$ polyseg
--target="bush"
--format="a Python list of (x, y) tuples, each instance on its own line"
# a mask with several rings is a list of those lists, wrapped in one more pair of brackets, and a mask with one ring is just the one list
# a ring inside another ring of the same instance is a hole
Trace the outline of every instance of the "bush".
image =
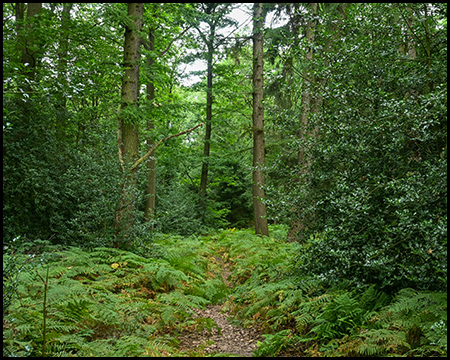
[(110, 240), (114, 225), (114, 217), (120, 194), (120, 169), (117, 157), (117, 145), (114, 141), (114, 135), (106, 129), (95, 129), (91, 135), (98, 137), (99, 142), (92, 144), (73, 144), (69, 134), (63, 140), (54, 125), (54, 108), (44, 99), (37, 98), (23, 106), (10, 99), (6, 101), (7, 115), (4, 120), (4, 140), (5, 146), (3, 182), (4, 243), (8, 243), (18, 235), (25, 235), (29, 239), (50, 239), (54, 243), (87, 246), (106, 245)]

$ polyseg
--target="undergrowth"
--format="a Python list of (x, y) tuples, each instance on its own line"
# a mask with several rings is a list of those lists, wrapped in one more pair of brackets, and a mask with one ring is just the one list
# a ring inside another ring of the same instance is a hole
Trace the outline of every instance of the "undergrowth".
[(447, 356), (447, 294), (443, 292), (429, 292), (404, 289), (392, 297), (377, 289), (375, 285), (368, 285), (364, 288), (355, 288), (344, 280), (335, 288), (324, 288), (320, 280), (307, 274), (301, 277), (292, 271), (296, 265), (294, 256), (301, 253), (301, 244), (283, 242), (282, 228), (271, 230), (273, 237), (257, 237), (247, 230), (228, 230), (218, 236), (219, 251), (233, 263), (231, 280), (235, 286), (232, 295), (225, 305), (246, 326), (258, 324), (266, 334), (254, 356), (298, 355), (305, 356)]
[[(443, 292), (427, 292), (406, 288), (390, 296), (371, 285), (358, 289), (344, 280), (335, 288), (325, 288), (320, 280), (307, 274), (300, 276), (295, 271), (302, 244), (285, 242), (286, 228), (271, 227), (271, 237), (258, 237), (250, 230), (229, 229), (218, 234), (199, 238), (154, 234), (155, 241), (138, 255), (129, 251), (100, 247), (88, 251), (76, 247), (58, 248), (42, 241), (20, 253), (4, 255), (4, 269), (17, 269), (13, 276), (4, 278), (4, 289), (15, 289), (16, 295), (7, 297), (3, 326), (3, 354), (7, 356), (68, 356), (207, 356), (202, 349), (184, 353), (178, 349), (178, 335), (185, 331), (210, 331), (218, 325), (206, 318), (193, 318), (193, 308), (201, 308), (217, 302), (243, 326), (257, 325), (263, 332), (265, 340), (259, 343), (255, 356), (447, 356), (447, 294)], [(228, 265), (231, 274), (226, 280), (231, 286), (230, 290), (222, 278), (223, 265)], [(48, 271), (47, 292), (43, 285)], [(16, 268), (10, 264), (24, 264)]]
[[(4, 356), (42, 356), (44, 347), (48, 356), (166, 356), (178, 353), (176, 335), (186, 327), (192, 328), (192, 308), (201, 308), (228, 295), (228, 289), (217, 274), (219, 266), (208, 260), (214, 256), (207, 240), (165, 236), (161, 235), (149, 248), (150, 257), (143, 257), (130, 252), (116, 249), (100, 247), (88, 251), (74, 247), (61, 249), (49, 245), (44, 252), (15, 255), (14, 262), (30, 264), (17, 275), (17, 299), (10, 302), (3, 324), (4, 342)], [(40, 277), (45, 275), (48, 269), (49, 275), (45, 304), (48, 313), (43, 313), (43, 285)], [(46, 317), (46, 336), (44, 345), (43, 323)], [(14, 259), (5, 255), (4, 266)]]

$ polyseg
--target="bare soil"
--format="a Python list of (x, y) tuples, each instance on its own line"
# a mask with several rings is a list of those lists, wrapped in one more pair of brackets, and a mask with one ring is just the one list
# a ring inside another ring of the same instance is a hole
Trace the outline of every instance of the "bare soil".
[[(213, 319), (215, 326), (203, 329), (202, 331), (195, 330), (188, 333), (184, 333), (179, 337), (180, 343), (179, 348), (183, 351), (203, 351), (207, 354), (220, 354), (222, 353), (231, 354), (242, 357), (252, 357), (258, 341), (263, 341), (262, 333), (255, 327), (251, 328), (243, 328), (229, 323), (229, 319), (231, 319), (230, 315), (222, 311), (222, 305), (211, 305), (204, 309), (193, 309), (196, 314), (192, 317), (195, 319), (200, 318)], [(220, 275), (227, 287), (231, 288), (232, 286), (228, 280), (231, 273), (230, 269), (231, 263), (225, 262), (223, 258), (219, 257), (214, 258), (222, 268)]]
[(220, 353), (234, 354), (243, 357), (252, 357), (253, 350), (257, 349), (257, 341), (263, 341), (261, 334), (256, 328), (243, 328), (230, 324), (226, 313), (221, 313), (221, 305), (213, 305), (205, 309), (195, 309), (197, 316), (193, 317), (211, 318), (220, 330), (216, 328), (204, 329), (200, 332), (196, 331), (180, 336), (180, 350), (186, 351), (191, 350), (203, 351), (208, 354), (213, 353), (213, 354)]

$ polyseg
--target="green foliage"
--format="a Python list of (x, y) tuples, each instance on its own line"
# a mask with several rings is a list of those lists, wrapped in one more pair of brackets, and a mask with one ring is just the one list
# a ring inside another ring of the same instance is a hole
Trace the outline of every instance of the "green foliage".
[(422, 356), (436, 355), (437, 354), (442, 355), (447, 353), (447, 294), (439, 292), (420, 292), (406, 287), (399, 292), (395, 301), (380, 312), (380, 320), (386, 324), (389, 322), (390, 328), (399, 329), (406, 333), (407, 340), (412, 349), (411, 354)]
[(199, 205), (199, 195), (195, 192), (193, 192), (191, 187), (184, 184), (180, 186), (160, 187), (160, 193), (157, 194), (158, 211), (155, 223), (157, 230), (161, 232), (176, 234), (187, 236), (194, 234), (205, 234), (212, 230), (210, 226), (213, 220), (220, 220), (220, 214), (214, 214), (209, 209), (208, 213), (211, 217), (208, 222), (210, 224), (205, 224), (206, 217), (204, 212)]
[[(321, 4), (313, 17), (302, 4), (277, 5), (276, 14), (288, 14), (288, 24), (265, 32), (267, 62), (265, 66), (266, 153), (266, 203), (270, 220), (283, 225), (271, 228), (271, 237), (256, 237), (251, 230), (230, 229), (204, 238), (194, 237), (228, 227), (247, 228), (253, 220), (251, 186), (251, 52), (241, 28), (233, 46), (222, 36), (214, 60), (213, 119), (207, 200), (198, 197), (203, 141), (201, 131), (171, 139), (157, 149), (156, 215), (150, 224), (142, 221), (147, 173), (142, 165), (137, 177), (134, 227), (119, 234), (115, 218), (126, 177), (121, 172), (117, 154), (117, 122), (122, 66), (123, 26), (127, 21), (125, 4), (74, 4), (65, 26), (62, 4), (44, 4), (40, 18), (18, 20), (17, 7), (5, 2), (3, 29), (3, 200), (4, 242), (3, 274), (4, 356), (44, 356), (43, 349), (51, 356), (168, 356), (176, 353), (176, 333), (193, 326), (210, 331), (217, 325), (206, 319), (192, 319), (192, 309), (220, 302), (246, 325), (257, 323), (267, 333), (256, 354), (278, 356), (296, 349), (303, 355), (360, 356), (445, 356), (447, 352), (447, 126), (447, 5), (438, 3)], [(154, 82), (155, 100), (139, 99), (139, 108), (120, 114), (139, 127), (141, 142), (166, 137), (204, 121), (205, 81), (191, 87), (179, 86), (180, 68), (204, 50), (199, 40), (183, 29), (198, 27), (201, 21), (213, 21), (189, 4), (146, 4), (142, 37), (153, 31), (155, 51), (142, 50), (153, 64), (141, 64), (141, 86)], [(286, 244), (287, 226), (303, 224), (296, 242)], [(304, 35), (310, 19), (315, 24), (313, 44)], [(35, 68), (21, 61), (28, 52), (34, 52)], [(130, 245), (134, 252), (112, 249), (110, 245)], [(317, 110), (306, 113), (308, 93)], [(216, 13), (217, 29), (229, 22)], [(222, 277), (224, 265), (231, 273), (226, 285)], [(50, 276), (47, 291), (42, 284), (47, 268)]]
[[(302, 104), (291, 101), (291, 107), (283, 107), (276, 97), (270, 111), (276, 125), (285, 132), (284, 146), (271, 157), (267, 192), (269, 215), (278, 221), (302, 223), (304, 230), (297, 234), (299, 240), (310, 245), (304, 257), (299, 258), (298, 274), (310, 273), (331, 286), (346, 278), (358, 287), (376, 283), (380, 289), (393, 293), (404, 287), (441, 291), (446, 289), (447, 156), (446, 140), (447, 92), (445, 44), (437, 40), (446, 30), (439, 23), (446, 6), (416, 5), (410, 8), (405, 5), (375, 4), (368, 6), (353, 4), (339, 10), (323, 7), (315, 33), (313, 61), (302, 61), (303, 46), (293, 47), (279, 62), (288, 66), (299, 89), (309, 88), (322, 105), (317, 113), (309, 113), (307, 126), (301, 125)], [(414, 31), (416, 57), (401, 51), (410, 35)], [(317, 80), (311, 84), (304, 76), (310, 69)], [(298, 149), (304, 153), (305, 161), (298, 165)], [(309, 237), (321, 234), (321, 241), (308, 242)], [(434, 48), (427, 53), (426, 47), (417, 45), (428, 43)], [(273, 77), (274, 81), (282, 76), (281, 68)], [(409, 20), (413, 29), (407, 30), (405, 24)], [(304, 135), (298, 137), (298, 128)], [(294, 99), (294, 88), (290, 94)]]
[(358, 334), (344, 337), (341, 341), (330, 342), (328, 354), (334, 356), (340, 356), (348, 354), (355, 356), (386, 356), (392, 354), (399, 354), (407, 356), (445, 356), (447, 352), (447, 295), (443, 293), (421, 292), (406, 288), (400, 291), (392, 303), (371, 315), (368, 329), (359, 329)]
[(318, 335), (322, 339), (334, 339), (339, 338), (345, 335), (352, 334), (360, 327), (367, 324), (369, 319), (374, 312), (383, 306), (389, 301), (389, 297), (384, 293), (377, 292), (373, 286), (365, 291), (358, 299), (348, 292), (334, 294), (335, 297), (325, 306), (320, 314), (316, 317), (312, 323), (315, 326), (310, 330)]
[(264, 341), (258, 344), (258, 349), (254, 353), (254, 357), (276, 356), (286, 349), (294, 344), (299, 338), (298, 336), (294, 335), (291, 329), (286, 329), (273, 334), (264, 334)]
[[(8, 313), (9, 309), (11, 305), (17, 297), (18, 277), (20, 273), (24, 270), (24, 265), (17, 261), (18, 257), (16, 251), (21, 250), (19, 245), (19, 249), (11, 247), (5, 246), (3, 248), (3, 290), (2, 294), (3, 304), (3, 318), (5, 318)], [(12, 355), (3, 345), (3, 357)], [(19, 238), (14, 238), (10, 245), (16, 246), (16, 240), (18, 243)], [(3, 335), (3, 340), (5, 340), (5, 332)]]
[[(76, 150), (54, 157), (54, 147), (58, 145), (51, 138), (46, 140), (45, 146), (35, 143), (36, 139), (28, 139), (24, 138), (21, 142), (7, 146), (11, 151), (5, 159), (6, 175), (4, 187), (4, 194), (7, 201), (4, 207), (5, 219), (7, 230), (4, 234), (6, 243), (19, 234), (25, 234), (29, 237), (53, 238), (54, 243), (86, 245), (100, 245), (97, 239), (110, 237), (113, 228), (115, 207), (118, 200), (118, 183), (120, 178), (118, 172), (113, 170), (117, 168), (117, 162), (106, 154), (113, 149), (106, 147), (102, 149), (103, 154), (99, 157), (99, 151), (81, 152)], [(16, 146), (18, 151), (14, 152)], [(52, 156), (52, 160), (47, 159)]]
[(264, 329), (274, 331), (288, 327), (292, 327), (295, 322), (295, 311), (302, 302), (306, 299), (309, 292), (313, 291), (317, 284), (307, 281), (299, 283), (297, 278), (290, 276), (294, 265), (293, 256), (300, 247), (298, 243), (285, 243), (286, 227), (282, 226), (271, 226), (270, 231), (276, 237), (270, 238), (257, 236), (250, 230), (237, 230), (232, 229), (224, 232), (218, 238), (218, 244), (225, 249), (221, 250), (223, 258), (232, 263), (231, 269), (233, 273), (230, 280), (234, 286), (232, 296), (225, 306), (233, 309), (244, 322), (259, 321)]
[[(161, 341), (160, 336), (190, 326), (192, 319), (192, 308), (200, 308), (226, 295), (226, 287), (218, 282), (207, 283), (217, 271), (207, 259), (211, 254), (207, 239), (186, 239), (163, 236), (150, 245), (148, 253), (154, 253), (153, 257), (143, 257), (127, 251), (104, 247), (98, 247), (88, 251), (75, 247), (60, 249), (48, 245), (45, 251), (36, 255), (17, 255), (17, 261), (22, 262), (27, 259), (31, 259), (29, 270), (20, 272), (17, 277), (17, 299), (11, 298), (9, 309), (5, 309), (4, 338), (4, 353), (11, 355), (40, 356), (43, 338), (42, 327), (42, 302), (43, 286), (36, 272), (42, 275), (44, 269), (49, 268), (49, 278), (47, 296), (47, 353), (56, 356), (138, 356), (147, 355), (158, 356), (176, 353), (175, 349)], [(4, 259), (4, 268), (11, 261), (7, 255)], [(211, 287), (217, 287), (215, 292), (211, 291)], [(198, 295), (192, 290), (197, 289)]]
[(210, 189), (209, 196), (215, 207), (226, 211), (223, 217), (228, 221), (225, 225), (229, 227), (247, 227), (253, 220), (253, 208), (251, 192), (251, 172), (242, 166), (244, 159), (226, 157), (225, 160), (221, 158), (211, 163), (211, 169), (213, 181), (209, 183)]
[[(308, 354), (312, 356), (385, 356), (393, 354), (419, 356), (443, 355), (447, 353), (446, 337), (447, 295), (441, 292), (423, 292), (410, 289), (404, 289), (397, 293), (395, 298), (382, 291), (375, 285), (357, 289), (348, 281), (342, 281), (334, 288), (327, 287), (312, 274), (299, 275), (295, 270), (296, 258), (290, 255), (301, 250), (299, 243), (285, 243), (286, 232), (279, 228), (278, 232), (281, 237), (273, 239), (265, 237), (258, 237), (246, 230), (237, 231), (232, 229), (222, 232), (217, 238), (217, 244), (224, 259), (232, 263), (233, 274), (230, 279), (235, 285), (228, 300), (224, 305), (224, 309), (231, 310), (245, 325), (258, 324), (266, 333), (264, 342), (260, 343), (254, 354), (258, 356), (278, 356), (282, 354)], [(277, 228), (271, 228), (271, 234), (277, 234)]]
[[(255, 352), (256, 356), (278, 356), (282, 354), (294, 354), (344, 356), (376, 356), (399, 355), (424, 356), (447, 355), (447, 294), (438, 292), (424, 292), (406, 288), (397, 293), (395, 299), (373, 286), (355, 290), (350, 282), (341, 282), (338, 287), (329, 288), (309, 274), (299, 277), (295, 272), (295, 255), (303, 246), (285, 241), (287, 228), (283, 226), (271, 227), (272, 238), (255, 236), (253, 231), (230, 229), (205, 238), (173, 236), (157, 234), (143, 256), (127, 251), (105, 247), (98, 247), (88, 251), (75, 247), (63, 249), (52, 245), (47, 241), (25, 243), (27, 253), (14, 252), (14, 262), (27, 264), (17, 275), (16, 281), (10, 276), (4, 286), (14, 284), (18, 297), (10, 297), (9, 307), (4, 309), (4, 355), (40, 356), (43, 340), (43, 314), (42, 301), (44, 288), (38, 273), (44, 277), (48, 267), (46, 352), (53, 356), (165, 356), (178, 353), (176, 349), (176, 333), (187, 329), (210, 330), (218, 326), (209, 319), (193, 319), (193, 309), (224, 301), (223, 309), (228, 310), (244, 325), (258, 324), (267, 334)], [(230, 289), (224, 284), (221, 274), (225, 262), (232, 273), (228, 279), (234, 286)], [(4, 269), (8, 269), (12, 260), (11, 254), (4, 256)]]

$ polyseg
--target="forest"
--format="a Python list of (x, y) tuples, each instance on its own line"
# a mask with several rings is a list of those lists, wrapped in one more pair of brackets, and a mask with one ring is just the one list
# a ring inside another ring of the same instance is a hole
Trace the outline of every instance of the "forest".
[(360, 356), (447, 356), (447, 3), (3, 3), (3, 357), (88, 356), (188, 356), (192, 357), (239, 356)]

